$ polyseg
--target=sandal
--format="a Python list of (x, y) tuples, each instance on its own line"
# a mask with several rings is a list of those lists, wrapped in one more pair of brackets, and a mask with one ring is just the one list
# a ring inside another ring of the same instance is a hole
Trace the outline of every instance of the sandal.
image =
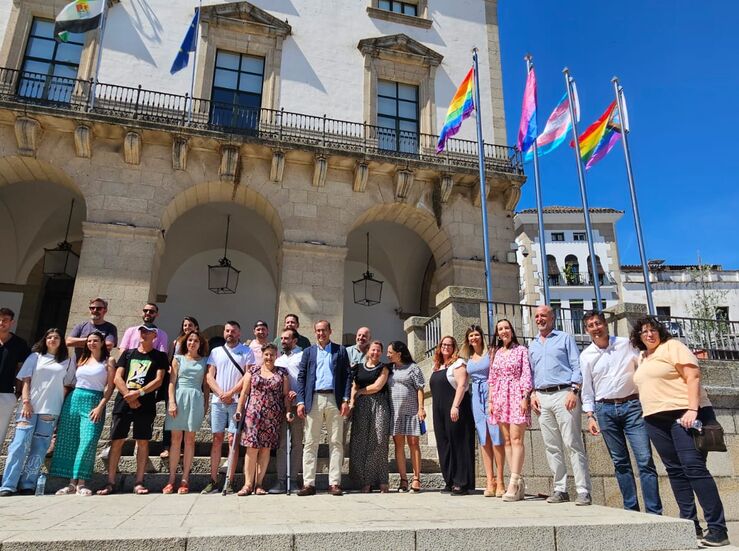
[(149, 494), (149, 490), (144, 486), (143, 482), (138, 482), (134, 484), (133, 493), (136, 495), (145, 495)]
[(76, 485), (70, 484), (62, 488), (55, 493), (55, 495), (61, 496), (62, 495), (69, 495), (74, 494), (77, 490), (75, 486)]
[(105, 496), (115, 494), (116, 492), (115, 486), (111, 483), (107, 483), (105, 486), (97, 491), (96, 494), (100, 496)]
[(169, 457), (169, 453), (170, 453), (168, 449), (164, 449), (159, 455), (160, 458), (163, 459), (168, 459)]
[(266, 495), (269, 493), (262, 488), (264, 487), (258, 486), (257, 486), (254, 493), (256, 494), (254, 495)]
[(421, 491), (421, 482), (420, 477), (416, 476), (414, 476), (412, 481), (411, 488), (413, 492), (417, 493)]
[(162, 490), (162, 494), (172, 494), (174, 491), (174, 484), (170, 483), (168, 483)]
[(252, 495), (253, 491), (251, 486), (247, 486), (245, 485), (237, 494), (237, 496), (242, 497)]
[(92, 491), (88, 488), (84, 486), (79, 486), (76, 491), (76, 495), (81, 496), (86, 496), (84, 497), (92, 496)]
[(188, 494), (189, 492), (189, 486), (188, 481), (184, 480), (182, 480), (178, 489), (177, 493), (181, 495), (184, 494)]
[(407, 478), (401, 478), (398, 490), (399, 493), (403, 492), (407, 492), (409, 491), (408, 480)]

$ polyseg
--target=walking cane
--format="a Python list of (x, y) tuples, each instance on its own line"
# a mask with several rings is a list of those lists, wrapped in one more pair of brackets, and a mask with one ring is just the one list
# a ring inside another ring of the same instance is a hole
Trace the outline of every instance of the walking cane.
[(287, 462), (286, 465), (286, 494), (291, 496), (291, 452), (292, 448), (291, 437), (291, 422), (289, 421), (287, 422), (286, 437), (287, 442), (286, 449)]
[[(234, 473), (238, 459), (238, 442), (245, 423), (245, 412), (248, 406), (249, 398), (247, 398), (244, 409), (240, 414), (240, 417), (237, 422), (237, 429), (235, 434), (229, 447), (229, 452), (227, 462), (227, 470), (224, 484), (221, 495), (226, 496), (228, 487), (230, 480)], [(233, 456), (236, 450), (236, 455), (235, 462)]]

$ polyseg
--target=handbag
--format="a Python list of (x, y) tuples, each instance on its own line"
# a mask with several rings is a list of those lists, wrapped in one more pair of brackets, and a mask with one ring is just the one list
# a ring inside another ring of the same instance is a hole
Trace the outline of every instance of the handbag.
[(711, 451), (722, 452), (727, 452), (724, 435), (724, 431), (721, 425), (715, 419), (707, 422), (703, 425), (701, 430), (692, 430), (692, 435), (696, 448), (700, 451), (706, 453)]

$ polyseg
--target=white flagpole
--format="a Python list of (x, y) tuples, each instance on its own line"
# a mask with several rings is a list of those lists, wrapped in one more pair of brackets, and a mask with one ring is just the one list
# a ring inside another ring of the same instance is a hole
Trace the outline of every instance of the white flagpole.
[(477, 48), (473, 48), (474, 90), (475, 112), (478, 147), (479, 177), (480, 183), (481, 205), (483, 238), (484, 260), (486, 291), (486, 303), (488, 339), (490, 339), (494, 329), (493, 320), (493, 301), (490, 261), (487, 208), (487, 198), (485, 174), (484, 149), (484, 144), (482, 130), (482, 123), (480, 93), (479, 88), (479, 73)]
[(202, 0), (199, 0), (198, 12), (198, 16), (196, 24), (195, 49), (193, 53), (192, 71), (191, 75), (190, 92), (190, 104), (188, 114), (188, 123), (192, 123), (194, 105), (194, 101), (193, 94), (194, 96), (195, 75), (197, 60), (197, 56), (200, 37), (200, 22), (202, 11)]
[(566, 89), (568, 94), (570, 115), (572, 120), (572, 129), (577, 165), (579, 182), (584, 214), (591, 268), (591, 274), (596, 303), (593, 310), (602, 310), (602, 304), (600, 286), (598, 275), (591, 221), (584, 172), (582, 165), (577, 126), (578, 119), (574, 102), (575, 93), (573, 91), (574, 79), (570, 76), (569, 69), (565, 68), (563, 71), (565, 77)]
[[(539, 166), (537, 137), (536, 135), (533, 144), (533, 156), (535, 183), (535, 190), (537, 214), (538, 226), (539, 246), (542, 280), (542, 286), (544, 293), (544, 298), (545, 304), (550, 305), (550, 296), (548, 268), (545, 243), (544, 221)], [(527, 66), (527, 76), (534, 67), (531, 54), (527, 54), (525, 58)], [(536, 121), (538, 118), (538, 106), (537, 104), (534, 116)]]
[(103, 42), (107, 18), (107, 10), (108, 0), (103, 0), (103, 5), (101, 15), (101, 20), (98, 35), (98, 48), (93, 75), (94, 75), (90, 92), (90, 109), (94, 108), (95, 100), (95, 93), (101, 61), (103, 46)]
[(628, 139), (629, 130), (625, 104), (623, 96), (623, 89), (620, 84), (618, 77), (614, 76), (612, 82), (614, 87), (621, 126), (621, 134), (623, 145), (630, 193), (638, 246), (642, 266), (646, 296), (649, 314), (653, 316), (656, 315), (648, 266), (644, 243), (640, 216), (637, 199), (631, 161)]

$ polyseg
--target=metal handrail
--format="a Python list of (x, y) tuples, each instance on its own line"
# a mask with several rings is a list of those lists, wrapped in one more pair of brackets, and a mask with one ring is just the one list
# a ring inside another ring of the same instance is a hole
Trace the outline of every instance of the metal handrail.
[[(439, 136), (425, 133), (401, 132), (374, 125), (288, 111), (263, 108), (248, 108), (226, 103), (145, 89), (141, 86), (131, 87), (99, 82), (59, 77), (7, 68), (0, 68), (0, 103), (22, 104), (27, 108), (35, 105), (77, 113), (81, 112), (180, 127), (228, 133), (261, 139), (287, 142), (291, 144), (333, 149), (351, 153), (374, 154), (393, 159), (410, 160), (447, 165), (454, 168), (477, 168), (477, 141), (453, 138), (448, 140), (445, 151), (437, 156), (435, 149)], [(483, 148), (487, 170), (512, 174), (523, 174), (522, 155), (516, 148), (486, 143)]]

